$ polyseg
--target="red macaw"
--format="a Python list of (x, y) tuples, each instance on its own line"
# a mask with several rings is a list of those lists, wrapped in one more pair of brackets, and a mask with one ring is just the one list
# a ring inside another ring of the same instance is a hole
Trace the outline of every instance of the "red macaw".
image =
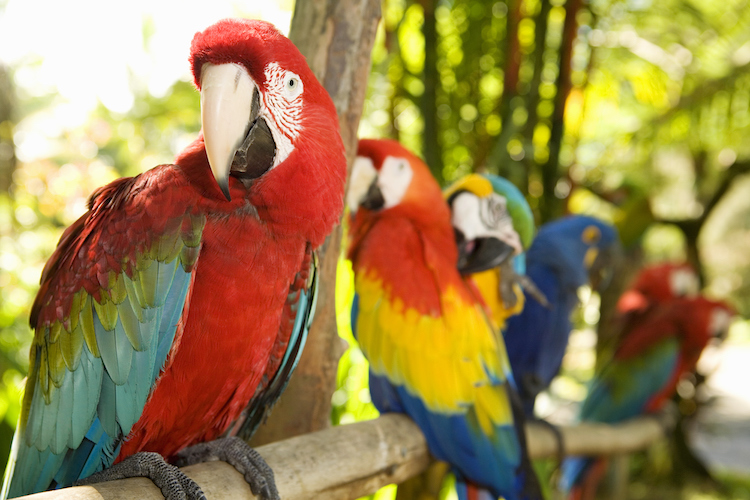
[[(379, 410), (407, 413), (423, 431), (433, 456), (450, 464), (456, 474), (459, 499), (502, 496), (507, 499), (540, 498), (539, 486), (526, 452), (522, 418), (502, 337), (492, 326), (478, 290), (462, 278), (457, 269), (458, 255), (449, 208), (427, 166), (397, 142), (384, 140), (361, 140), (351, 179), (347, 203), (355, 213), (352, 223), (349, 253), (355, 276), (356, 299), (353, 308), (353, 330), (370, 364), (370, 388), (373, 401)], [(491, 259), (485, 265), (496, 265)]]
[(201, 93), (202, 134), (177, 157), (174, 165), (162, 165), (133, 178), (120, 179), (96, 191), (90, 198), (88, 212), (66, 230), (42, 274), (41, 286), (30, 316), (35, 334), (21, 416), (4, 485), (4, 495), (16, 496), (70, 485), (83, 478), (102, 480), (139, 474), (137, 469), (154, 467), (167, 473), (150, 476), (168, 498), (204, 498), (199, 488), (181, 472), (145, 451), (190, 463), (213, 453), (238, 467), (263, 497), (277, 498), (271, 469), (251, 456), (245, 471), (238, 462), (249, 460), (236, 439), (220, 440), (220, 447), (189, 446), (218, 438), (247, 407), (247, 426), (253, 427), (279, 394), (304, 342), (313, 290), (309, 278), (316, 272), (313, 253), (340, 218), (347, 166), (334, 105), (296, 47), (269, 23), (253, 20), (222, 20), (193, 37), (190, 58), (195, 83)]
[[(628, 329), (624, 331), (612, 360), (595, 375), (580, 411), (580, 420), (610, 423), (616, 423), (641, 414), (658, 411), (673, 394), (680, 379), (694, 370), (701, 353), (712, 337), (723, 335), (728, 329), (733, 311), (727, 304), (699, 297), (675, 297), (663, 301), (630, 323)], [(589, 498), (594, 492), (596, 480), (588, 478), (595, 459), (580, 457), (570, 457), (562, 464), (562, 490), (571, 492), (571, 498)]]

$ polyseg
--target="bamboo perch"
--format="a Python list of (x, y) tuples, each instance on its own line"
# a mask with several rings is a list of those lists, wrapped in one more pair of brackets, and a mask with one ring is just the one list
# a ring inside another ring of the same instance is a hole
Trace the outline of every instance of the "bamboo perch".
[[(349, 500), (373, 493), (384, 485), (402, 482), (424, 471), (430, 460), (424, 437), (416, 425), (403, 415), (390, 414), (374, 420), (336, 427), (262, 446), (257, 449), (274, 470), (280, 495), (283, 500), (304, 500), (322, 498), (330, 500)], [(607, 455), (627, 453), (645, 448), (663, 436), (665, 427), (673, 426), (673, 418), (665, 417), (641, 417), (617, 425), (589, 424), (560, 428), (567, 454), (584, 454)], [(48, 492), (22, 497), (27, 500), (162, 500), (162, 495), (149, 479), (136, 478)], [(185, 472), (201, 486), (209, 500), (236, 499), (255, 499), (241, 475), (231, 466), (222, 462), (209, 462), (183, 468)], [(527, 427), (528, 447), (532, 458), (554, 457), (557, 453), (557, 442), (552, 431), (539, 423), (530, 423)]]

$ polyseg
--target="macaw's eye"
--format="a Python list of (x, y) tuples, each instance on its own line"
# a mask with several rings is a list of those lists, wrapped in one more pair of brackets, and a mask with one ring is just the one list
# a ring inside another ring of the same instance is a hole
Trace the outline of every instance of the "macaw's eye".
[(288, 71), (285, 76), (283, 93), (288, 101), (291, 101), (295, 99), (302, 93), (303, 89), (303, 85), (301, 80), (299, 76), (293, 73)]
[(585, 228), (582, 234), (581, 238), (584, 243), (588, 245), (596, 245), (600, 241), (601, 237), (601, 232), (599, 228), (593, 225)]
[(493, 192), (490, 196), (481, 198), (480, 207), (480, 218), (487, 228), (498, 228), (502, 222), (509, 218), (507, 210), (507, 202), (505, 198)]

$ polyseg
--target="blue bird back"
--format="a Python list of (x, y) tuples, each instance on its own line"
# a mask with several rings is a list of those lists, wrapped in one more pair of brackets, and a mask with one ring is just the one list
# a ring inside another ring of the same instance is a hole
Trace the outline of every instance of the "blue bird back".
[(588, 283), (588, 271), (597, 253), (616, 244), (617, 234), (614, 228), (601, 220), (587, 216), (571, 216), (543, 225), (526, 254), (526, 274), (547, 298), (550, 307), (544, 306), (528, 293), (524, 310), (518, 315), (509, 318), (504, 336), (514, 376), (519, 386), (520, 394), (527, 416), (533, 415), (534, 402), (537, 394), (546, 388), (559, 371), (571, 328), (570, 315), (578, 303), (577, 289)]

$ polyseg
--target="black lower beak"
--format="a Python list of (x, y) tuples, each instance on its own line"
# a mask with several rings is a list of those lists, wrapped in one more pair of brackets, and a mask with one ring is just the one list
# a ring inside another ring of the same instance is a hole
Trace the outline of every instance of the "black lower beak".
[(514, 248), (496, 238), (491, 237), (485, 238), (478, 238), (474, 240), (464, 240), (457, 236), (457, 240), (459, 255), (457, 267), (461, 274), (472, 274), (496, 267), (514, 255)]
[(269, 127), (264, 118), (257, 118), (250, 127), (245, 139), (236, 152), (229, 173), (240, 180), (247, 188), (256, 179), (269, 170), (273, 165), (276, 154), (276, 145)]
[(375, 180), (369, 187), (364, 199), (360, 202), (360, 206), (366, 209), (371, 210), (379, 210), (383, 208), (385, 204), (385, 201), (381, 190), (377, 185), (377, 180)]

